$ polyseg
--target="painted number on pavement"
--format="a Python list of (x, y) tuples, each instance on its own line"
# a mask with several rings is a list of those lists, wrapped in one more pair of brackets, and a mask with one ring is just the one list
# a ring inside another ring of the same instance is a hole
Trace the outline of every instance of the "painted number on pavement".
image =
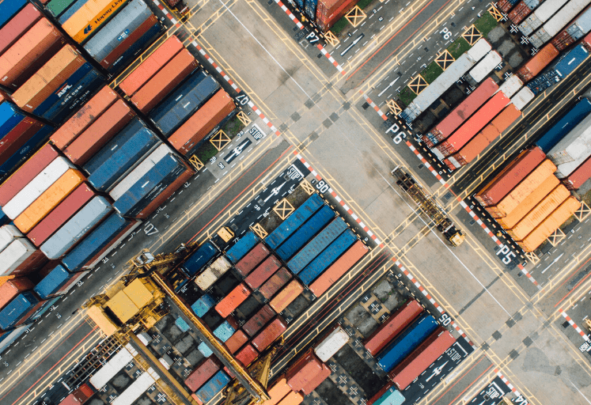
[(497, 251), (496, 255), (501, 257), (502, 262), (505, 264), (510, 264), (512, 261), (512, 257), (516, 257), (515, 253), (507, 246), (505, 245), (501, 245), (501, 249)]
[(396, 144), (401, 144), (402, 140), (406, 138), (406, 134), (402, 131), (400, 131), (400, 127), (396, 124), (394, 124), (386, 130), (386, 134), (391, 133), (393, 142)]

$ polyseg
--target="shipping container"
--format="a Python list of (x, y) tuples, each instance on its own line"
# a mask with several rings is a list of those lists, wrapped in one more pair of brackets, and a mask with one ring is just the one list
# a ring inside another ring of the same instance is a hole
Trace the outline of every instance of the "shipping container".
[(28, 4), (21, 10), (9, 21), (0, 29), (0, 56), (8, 49), (40, 20), (42, 16), (41, 12), (31, 4)]
[(519, 25), (524, 19), (530, 15), (533, 10), (539, 6), (540, 2), (539, 0), (529, 0), (527, 1), (520, 1), (511, 11), (508, 15), (509, 20), (515, 25)]
[(561, 32), (554, 37), (551, 43), (559, 50), (563, 50), (585, 36), (591, 29), (591, 8), (587, 8)]
[(280, 405), (297, 405), (301, 404), (304, 400), (304, 396), (301, 394), (297, 392), (291, 392), (277, 404)]
[(531, 252), (535, 250), (555, 231), (575, 213), (580, 208), (581, 204), (575, 197), (570, 197), (565, 201), (522, 241), (517, 241), (517, 242), (525, 252)]
[(292, 280), (289, 284), (282, 289), (269, 303), (271, 307), (276, 313), (280, 313), (292, 303), (304, 290), (303, 286), (296, 280)]
[(541, 48), (544, 44), (552, 39), (556, 35), (591, 2), (591, 0), (570, 0), (566, 6), (562, 8), (539, 29), (534, 34), (529, 37), (529, 41), (535, 48)]
[(23, 275), (33, 272), (43, 266), (47, 261), (47, 260), (40, 251), (25, 238), (17, 238), (0, 253), (0, 276), (7, 276), (12, 275), (16, 276)]
[(567, 134), (571, 131), (586, 117), (591, 113), (591, 103), (587, 98), (583, 98), (570, 110), (535, 143), (543, 152), (547, 153)]
[(202, 70), (198, 70), (193, 73), (160, 103), (157, 108), (153, 109), (149, 115), (154, 124), (161, 130), (163, 134), (167, 137), (181, 125), (208, 100), (220, 87), (213, 77), (209, 76)]
[(455, 343), (455, 339), (450, 332), (440, 327), (430, 336), (394, 369), (389, 374), (389, 376), (395, 384), (399, 390), (403, 390), (407, 387), (424, 371), (448, 349)]
[(65, 398), (59, 405), (83, 405), (94, 395), (94, 391), (93, 391), (88, 384), (84, 384), (81, 386), (72, 393)]
[(223, 90), (220, 90), (171, 135), (168, 139), (175, 149), (184, 155), (190, 154), (199, 143), (225, 118), (234, 111), (236, 107), (232, 98)]
[(291, 280), (292, 276), (290, 272), (286, 268), (281, 268), (268, 280), (259, 288), (259, 292), (268, 300), (278, 291)]
[(220, 370), (196, 392), (196, 395), (204, 404), (207, 403), (217, 395), (231, 380), (229, 376), (224, 372), (224, 371)]
[(349, 336), (345, 330), (340, 326), (336, 328), (314, 348), (314, 352), (319, 359), (323, 362), (327, 362), (331, 358), (349, 342)]
[[(21, 115), (22, 119), (11, 129), (6, 132), (2, 131), (5, 135), (0, 138), (0, 165), (6, 162), (16, 153), (41, 130), (46, 126), (39, 121), (33, 118), (25, 116), (26, 115), (18, 113), (16, 114), (11, 114), (11, 118), (16, 118)], [(5, 111), (15, 109), (11, 112), (16, 112), (17, 108), (10, 103), (3, 103), (0, 107), (0, 114)], [(3, 128), (0, 131), (6, 127), (2, 125)], [(10, 107), (5, 109), (5, 106)]]
[(554, 0), (550, 1), (544, 1), (541, 6), (536, 9), (528, 18), (519, 25), (519, 29), (525, 36), (529, 36), (537, 29), (554, 15), (562, 6), (566, 4), (568, 0)]
[(174, 34), (165, 41), (131, 73), (121, 82), (119, 86), (124, 93), (131, 97), (171, 60), (175, 56), (184, 48), (182, 43)]
[[(558, 167), (565, 163), (571, 163), (579, 162), (575, 168), (587, 158), (591, 152), (591, 115), (589, 115), (559, 141), (547, 154)], [(558, 178), (562, 178), (559, 174)]]
[(213, 297), (208, 294), (206, 294), (201, 297), (193, 304), (192, 303), (191, 308), (197, 317), (203, 317), (216, 303)]
[(23, 146), (4, 161), (4, 163), (0, 163), (0, 181), (3, 181), (19, 168), (19, 166), (35, 153), (41, 146), (45, 144), (53, 130), (53, 126), (46, 125), (35, 133), (31, 138), (27, 140)]
[(28, 291), (20, 294), (4, 307), (0, 312), (0, 328), (4, 330), (14, 327), (26, 320), (31, 315), (31, 311), (34, 311), (42, 302), (38, 300), (32, 292)]
[(261, 263), (269, 256), (270, 252), (262, 243), (258, 243), (252, 250), (237, 263), (235, 265), (236, 270), (241, 274), (246, 277), (249, 273)]
[(271, 255), (258, 266), (253, 272), (248, 275), (244, 281), (253, 290), (258, 288), (274, 274), (281, 266), (281, 262), (273, 255)]
[(393, 339), (397, 336), (412, 322), (423, 312), (423, 307), (414, 299), (407, 302), (387, 319), (378, 329), (365, 339), (364, 346), (373, 357), (377, 356), (380, 351)]
[(90, 377), (89, 381), (92, 387), (98, 391), (105, 387), (110, 380), (117, 374), (128, 364), (133, 360), (134, 355), (130, 354), (137, 352), (130, 346), (132, 345), (128, 344), (120, 350), (120, 351), (110, 358), (108, 362), (103, 365), (94, 375)]
[(322, 364), (322, 370), (306, 385), (302, 388), (301, 393), (304, 395), (308, 395), (314, 391), (319, 385), (331, 375), (331, 370), (326, 364)]
[(149, 368), (148, 371), (142, 374), (116, 398), (111, 403), (111, 405), (131, 405), (151, 387), (159, 378), (158, 374), (156, 374), (152, 368)]
[(58, 21), (61, 25), (71, 17), (85, 4), (90, 0), (76, 0), (72, 2), (71, 0), (62, 0), (62, 3), (69, 3), (66, 10), (60, 15), (59, 16)]
[(9, 48), (0, 57), (0, 84), (11, 90), (15, 90), (22, 86), (38, 70), (55, 55), (65, 43), (65, 39), (58, 29), (46, 19), (44, 17), (38, 21), (26, 32)]
[(92, 199), (69, 220), (40, 247), (41, 251), (50, 259), (57, 259), (62, 256), (75, 245), (93, 228), (97, 225), (112, 211), (112, 207), (104, 197), (97, 196)]
[(225, 343), (226, 346), (229, 352), (233, 354), (237, 352), (242, 346), (248, 342), (249, 338), (242, 330), (237, 330)]
[(229, 323), (227, 320), (226, 320), (217, 327), (213, 332), (214, 336), (224, 343), (234, 334), (235, 330)]
[(318, 0), (304, 0), (305, 2), (304, 7), (304, 11), (307, 17), (312, 21), (315, 19), (316, 13), (317, 4)]
[(479, 83), (487, 77), (493, 69), (499, 65), (503, 60), (500, 54), (496, 51), (491, 51), (477, 64), (472, 68), (468, 74), (468, 78), (472, 80), (476, 83)]
[[(163, 189), (157, 189), (156, 192), (159, 192), (152, 201), (147, 204), (138, 214), (135, 214), (135, 218), (142, 219), (148, 218), (153, 213), (175, 194), (175, 192), (183, 186), (188, 186), (187, 183), (196, 173), (185, 165), (185, 170), (179, 174), (176, 175), (176, 179), (173, 179), (170, 183), (164, 182)], [(165, 184), (169, 184), (167, 188)]]
[(238, 263), (259, 241), (256, 235), (252, 231), (248, 231), (245, 235), (240, 238), (231, 248), (226, 251), (226, 257), (234, 264)]
[(393, 369), (416, 348), (439, 326), (434, 317), (425, 313), (412, 323), (381, 352), (376, 359), (380, 368), (386, 372), (390, 372)]
[(439, 123), (422, 138), (423, 142), (430, 148), (448, 137), (458, 128), (492, 96), (499, 88), (492, 78), (488, 78), (474, 91)]
[(271, 249), (276, 250), (284, 242), (303, 224), (319, 210), (324, 204), (322, 199), (318, 194), (314, 193), (272, 232), (265, 238), (265, 242)]
[(287, 384), (287, 380), (284, 378), (279, 379), (273, 386), (268, 389), (268, 392), (270, 399), (262, 403), (262, 405), (276, 405), (291, 392), (291, 388)]
[(522, 152), (515, 158), (493, 178), (487, 181), (483, 189), (478, 192), (474, 197), (484, 207), (498, 203), (500, 201), (536, 167), (546, 158), (545, 154), (540, 148), (533, 148)]
[(132, 169), (137, 162), (141, 162), (143, 157), (161, 143), (157, 135), (145, 126), (139, 119), (135, 119), (129, 124), (97, 153), (84, 165), (84, 169), (90, 174), (88, 180), (91, 185), (99, 191), (104, 192), (108, 191), (121, 178)]
[(207, 241), (200, 246), (195, 253), (192, 254), (183, 264), (183, 270), (190, 276), (194, 275), (202, 268), (212, 259), (218, 254), (218, 250), (215, 246), (211, 241)]
[(61, 265), (57, 265), (40, 283), (35, 286), (34, 291), (41, 299), (46, 299), (65, 294), (61, 290), (63, 286), (67, 284), (72, 279), (77, 277), (77, 273), (70, 273), (66, 268)]
[(14, 329), (13, 331), (5, 332), (5, 335), (0, 338), (0, 350), (0, 354), (2, 353), (19, 338), (30, 328), (27, 324), (22, 326)]
[(328, 31), (333, 25), (350, 11), (356, 4), (356, 0), (319, 0), (316, 13), (316, 23), (320, 29), (324, 32)]
[(251, 341), (252, 346), (259, 352), (263, 352), (267, 348), (278, 338), (284, 333), (287, 328), (287, 324), (285, 322), (282, 318), (278, 316), (275, 320), (270, 323)]
[(8, 245), (18, 238), (22, 238), (23, 234), (13, 225), (5, 225), (0, 228), (0, 252), (4, 250)]
[(336, 213), (329, 207), (325, 205), (308, 220), (282, 244), (275, 250), (278, 256), (285, 261), (289, 260), (293, 256), (307, 243), (331, 221), (335, 218)]
[(89, 0), (51, 0), (45, 5), (45, 9), (52, 15), (57, 18), (57, 17), (61, 16), (64, 12), (70, 8), (75, 7), (74, 3), (83, 3)]
[(248, 367), (258, 356), (259, 353), (257, 351), (251, 344), (247, 344), (243, 349), (241, 349), (235, 357), (244, 367)]
[(250, 296), (251, 292), (245, 285), (241, 283), (236, 287), (223, 299), (215, 306), (215, 310), (224, 318), (228, 317), (232, 312)]
[(11, 0), (7, 1), (3, 1), (0, 5), (0, 28), (5, 24), (27, 4), (27, 0)]
[(256, 314), (251, 317), (242, 327), (245, 332), (251, 337), (255, 336), (257, 332), (267, 324), (276, 314), (269, 305), (264, 305)]
[(315, 376), (319, 374), (322, 370), (322, 363), (316, 356), (312, 350), (310, 350), (303, 355), (292, 365), (287, 370), (286, 375), (287, 383), (293, 391), (299, 391), (312, 382)]
[(506, 13), (514, 6), (516, 5), (519, 0), (500, 0), (497, 4), (498, 9), (503, 12)]
[(116, 14), (118, 10), (126, 4), (128, 0), (89, 0), (67, 20), (62, 23), (62, 28), (77, 42), (81, 44), (87, 40), (93, 35)]
[(212, 269), (208, 267), (205, 271), (203, 271), (200, 275), (196, 277), (195, 282), (196, 284), (201, 290), (206, 291), (218, 280), (219, 276), (214, 273)]
[(204, 360), (198, 365), (184, 382), (187, 387), (192, 391), (190, 392), (196, 392), (200, 388), (214, 375), (219, 371), (221, 367), (219, 363), (215, 357), (211, 357)]
[[(9, 302), (21, 293), (31, 290), (34, 286), (32, 282), (25, 278), (18, 279), (8, 280), (0, 286), (0, 309), (4, 308)], [(46, 299), (45, 298), (41, 296), (42, 299)]]
[(357, 241), (357, 236), (352, 231), (347, 230), (336, 239), (309, 264), (300, 272), (298, 276), (305, 285), (309, 285), (318, 277), (336, 260)]
[(198, 346), (198, 351), (206, 358), (208, 358), (212, 356), (213, 355), (213, 351), (210, 348), (205, 342), (201, 342)]
[(589, 51), (582, 45), (578, 45), (563, 56), (560, 60), (554, 67), (554, 70), (559, 77), (563, 79), (575, 71), (580, 65), (589, 55)]
[(536, 97), (532, 90), (528, 87), (523, 87), (516, 95), (511, 98), (511, 102), (517, 110), (522, 111), (527, 105), (531, 101)]
[(198, 67), (197, 62), (193, 56), (188, 50), (184, 49), (175, 56), (157, 73), (130, 98), (132, 102), (142, 113), (148, 113), (161, 102), (164, 97), (178, 85)]
[(401, 405), (405, 402), (405, 398), (397, 389), (393, 388), (394, 383), (390, 382), (385, 386), (367, 402), (367, 405)]
[(567, 177), (562, 180), (566, 187), (570, 190), (576, 190), (580, 188), (591, 176), (591, 156)]

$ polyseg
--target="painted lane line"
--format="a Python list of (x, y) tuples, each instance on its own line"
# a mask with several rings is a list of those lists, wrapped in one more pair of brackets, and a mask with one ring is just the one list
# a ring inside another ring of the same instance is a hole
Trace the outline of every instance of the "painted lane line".
[(166, 7), (157, 0), (153, 0), (153, 2), (165, 15), (177, 28), (178, 28), (182, 27), (178, 20), (175, 19), (170, 13)]
[(317, 47), (325, 57), (329, 58), (328, 59), (342, 75), (345, 75), (346, 73), (338, 63), (326, 50), (321, 44), (317, 44)]
[[(496, 367), (494, 371), (497, 375), (513, 393), (519, 397), (523, 398), (521, 394), (519, 392), (508, 380)], [(522, 404), (526, 405), (529, 403), (527, 402), (521, 402)]]
[[(378, 244), (381, 249), (385, 246), (379, 239), (369, 228), (353, 211), (338, 195), (329, 185), (328, 193), (330, 193), (333, 197), (359, 225), (369, 237), (373, 240)], [(322, 178), (300, 154), (296, 151), (293, 151), (294, 154), (301, 162), (312, 174), (316, 179), (320, 181), (324, 181)]]
[(581, 336), (585, 341), (590, 342), (589, 338), (573, 320), (566, 313), (563, 309), (558, 309), (561, 314), (566, 320)]
[(361, 93), (365, 99), (368, 104), (377, 112), (384, 121), (388, 121), (386, 120), (388, 119), (385, 113), (366, 95), (367, 94)]

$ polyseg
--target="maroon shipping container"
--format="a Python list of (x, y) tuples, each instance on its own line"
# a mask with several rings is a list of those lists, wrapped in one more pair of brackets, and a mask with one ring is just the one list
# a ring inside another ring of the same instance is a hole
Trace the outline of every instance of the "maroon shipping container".
[(93, 390), (88, 384), (84, 384), (75, 391), (64, 399), (59, 405), (82, 405), (86, 403), (94, 394)]
[(542, 49), (517, 71), (517, 76), (525, 83), (537, 76), (541, 72), (560, 54), (559, 50), (551, 43), (545, 45)]
[(248, 276), (245, 281), (253, 290), (259, 287), (277, 271), (281, 267), (281, 263), (273, 254), (265, 260), (250, 274)]
[(248, 367), (258, 356), (258, 351), (250, 344), (248, 344), (235, 356), (236, 360), (240, 361), (244, 367)]
[(374, 357), (393, 339), (407, 326), (423, 312), (423, 307), (415, 300), (410, 300), (399, 309), (388, 319), (373, 333), (365, 340), (364, 345), (365, 347)]
[(318, 3), (316, 13), (316, 22), (320, 29), (324, 32), (328, 31), (335, 23), (352, 9), (358, 1), (355, 0), (319, 0)]
[[(105, 57), (99, 64), (105, 68), (108, 68), (115, 64), (123, 54), (134, 44), (139, 40), (142, 35), (143, 35), (158, 22), (158, 18), (154, 15), (152, 15), (138, 27), (126, 38)], [(142, 50), (140, 47), (136, 52), (133, 56), (134, 56), (140, 53)]]
[(454, 344), (456, 340), (449, 331), (440, 326), (436, 331), (432, 334), (397, 366), (389, 373), (390, 379), (394, 382), (398, 389), (402, 391), (411, 383), (437, 359), (450, 347)]
[(218, 361), (215, 357), (209, 357), (200, 363), (185, 381), (185, 385), (193, 392), (195, 392), (212, 377), (219, 371), (221, 367)]
[(82, 183), (26, 235), (37, 248), (54, 233), (77, 212), (81, 208), (97, 194), (85, 183)]
[(278, 291), (292, 279), (292, 275), (289, 271), (284, 268), (281, 268), (268, 280), (259, 288), (259, 292), (268, 300), (272, 298), (274, 294)]
[(569, 176), (562, 180), (562, 181), (569, 190), (576, 190), (580, 188), (591, 176), (591, 157), (590, 157), (569, 175)]
[(50, 164), (53, 160), (59, 156), (57, 152), (52, 145), (46, 144), (35, 154), (28, 160), (0, 186), (0, 206), (4, 206), (30, 182), (34, 178)]
[(0, 140), (0, 164), (5, 163), (7, 159), (14, 154), (42, 128), (44, 124), (31, 117), (26, 117), (1, 139)]
[(388, 390), (394, 386), (394, 383), (389, 381), (386, 385), (379, 390), (372, 398), (367, 401), (366, 405), (372, 405), (380, 399)]
[(520, 1), (508, 15), (508, 18), (516, 25), (520, 24), (523, 20), (531, 14), (532, 10), (526, 5), (524, 1)]
[(331, 375), (331, 370), (326, 364), (322, 364), (322, 370), (306, 385), (302, 388), (301, 392), (305, 395), (309, 395), (313, 391), (325, 380)]
[(545, 154), (538, 146), (521, 153), (508, 164), (501, 172), (488, 182), (484, 188), (475, 195), (476, 200), (485, 207), (498, 204), (501, 200), (531, 172), (546, 158)]
[(34, 272), (45, 265), (48, 261), (47, 257), (43, 254), (41, 250), (37, 250), (22, 263), (13, 271), (5, 275), (18, 276), (23, 276)]
[(286, 375), (287, 385), (294, 391), (299, 391), (312, 383), (314, 379), (322, 370), (322, 363), (316, 356), (312, 350), (310, 350), (301, 357), (287, 370)]
[(500, 0), (497, 4), (497, 8), (501, 11), (505, 13), (509, 12), (513, 6), (513, 5), (510, 1), (506, 0)]
[(279, 337), (284, 333), (287, 328), (287, 326), (285, 322), (279, 315), (275, 320), (268, 325), (253, 339), (251, 343), (256, 348), (258, 352), (262, 352), (269, 346)]
[(187, 170), (182, 174), (170, 185), (164, 190), (147, 206), (135, 217), (141, 219), (146, 218), (150, 215), (178, 190), (184, 184), (196, 173), (191, 169), (187, 168)]
[(272, 319), (276, 314), (274, 310), (268, 305), (264, 305), (252, 318), (243, 325), (243, 329), (251, 338)]
[(11, 46), (42, 17), (41, 13), (32, 4), (28, 4), (0, 29), (0, 56)]
[(249, 338), (242, 330), (237, 330), (225, 343), (226, 346), (229, 352), (232, 354), (236, 353), (244, 344), (248, 342)]
[(70, 161), (80, 166), (84, 164), (106, 144), (111, 139), (129, 123), (135, 114), (127, 104), (123, 100), (119, 100), (110, 107), (62, 152), (70, 159)]
[(132, 96), (131, 100), (136, 107), (144, 113), (147, 113), (153, 108), (170, 92), (198, 67), (197, 62), (193, 56), (187, 49), (183, 49), (157, 73), (138, 91)]
[(266, 258), (269, 256), (270, 252), (262, 243), (258, 243), (252, 250), (235, 265), (236, 270), (245, 277)]

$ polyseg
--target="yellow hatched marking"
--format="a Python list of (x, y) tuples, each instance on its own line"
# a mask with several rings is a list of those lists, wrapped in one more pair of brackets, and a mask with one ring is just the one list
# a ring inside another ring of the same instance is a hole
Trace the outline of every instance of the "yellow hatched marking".
[(226, 145), (230, 143), (231, 139), (227, 136), (223, 130), (219, 130), (210, 140), (210, 143), (219, 151), (221, 151)]
[(198, 171), (202, 169), (205, 166), (203, 162), (195, 155), (194, 155), (189, 158), (189, 162), (193, 167), (196, 171)]
[(248, 125), (251, 123), (251, 119), (242, 111), (239, 111), (237, 114), (237, 118), (241, 121), (243, 125), (247, 126)]
[(252, 226), (251, 227), (252, 231), (256, 233), (259, 238), (264, 239), (266, 238), (268, 234), (266, 231), (260, 224), (257, 223)]
[(462, 36), (472, 47), (480, 38), (481, 40), (482, 36), (478, 30), (474, 25), (471, 25), (462, 35)]
[(439, 54), (435, 60), (438, 65), (445, 71), (454, 61), (455, 63), (455, 59), (447, 49), (446, 49), (440, 55)]
[(357, 6), (355, 6), (346, 16), (346, 18), (353, 27), (356, 27), (367, 17), (365, 13)]
[(411, 81), (408, 85), (408, 86), (414, 93), (418, 95), (419, 94), (425, 89), (428, 87), (428, 84), (424, 78), (419, 74), (414, 78)]
[(278, 203), (277, 203), (273, 210), (274, 210), (281, 219), (284, 220), (294, 211), (295, 211), (294, 207), (285, 198)]

